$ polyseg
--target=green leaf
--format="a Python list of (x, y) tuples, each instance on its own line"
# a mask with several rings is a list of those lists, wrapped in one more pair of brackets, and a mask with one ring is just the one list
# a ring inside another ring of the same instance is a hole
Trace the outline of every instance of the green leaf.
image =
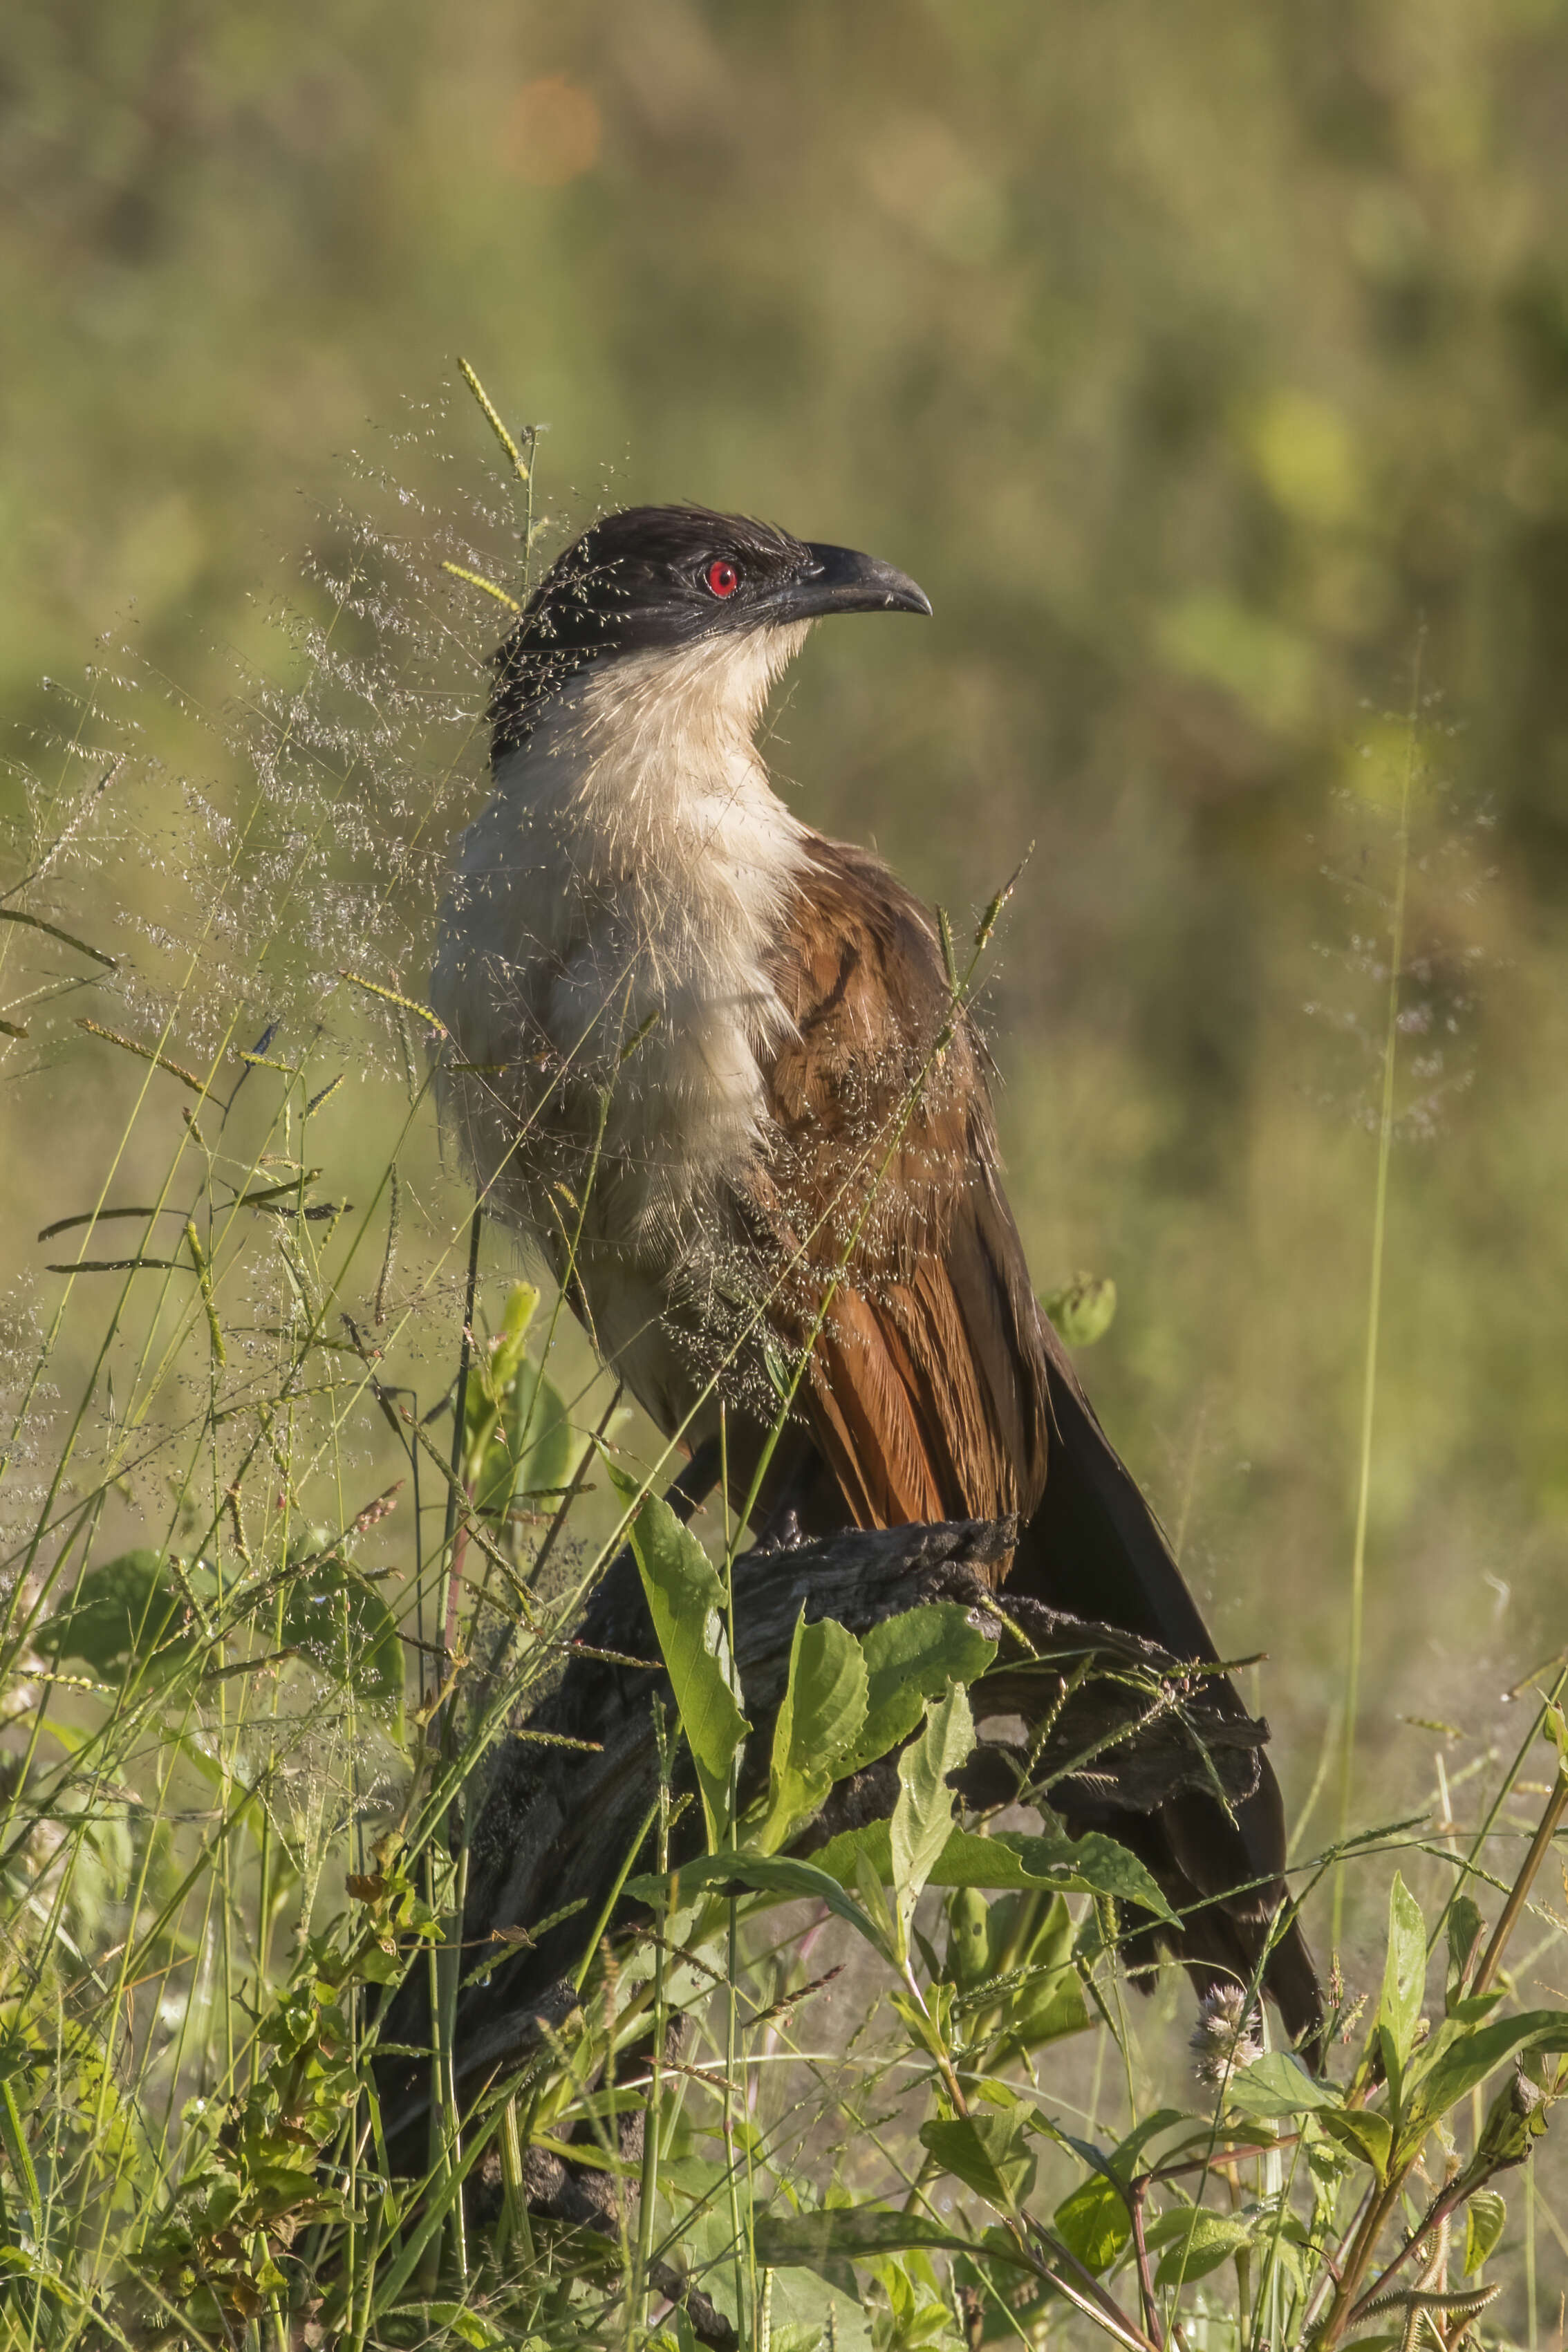
[(667, 1875), (647, 1873), (628, 1880), (626, 1893), (645, 1902), (667, 1895), (671, 1908), (685, 1905), (705, 1890), (734, 1884), (784, 1901), (805, 1897), (820, 1901), (858, 1932), (891, 1962), (891, 1948), (875, 1923), (837, 1882), (812, 1863), (784, 1856), (768, 1856), (725, 1850), (699, 1857)]
[(1166, 2246), (1156, 2272), (1156, 2285), (1163, 2290), (1197, 2279), (1215, 2270), (1254, 2240), (1258, 2222), (1242, 2215), (1222, 2214), (1196, 2207), (1162, 2213), (1148, 2224), (1144, 2240), (1151, 2249)]
[[(722, 1619), (724, 1588), (699, 1542), (661, 1497), (647, 1496), (629, 1529), (632, 1547), (696, 1771), (711, 1846), (717, 1846), (728, 1821), (730, 1769), (751, 1727), (741, 1711)], [(628, 1501), (636, 1498), (637, 1488), (616, 1471), (616, 1482)]]
[(1226, 2088), (1226, 2107), (1248, 2117), (1273, 2120), (1342, 2106), (1342, 2096), (1333, 2086), (1312, 2076), (1298, 2058), (1288, 2052), (1270, 2053), (1232, 2074)]
[(341, 1558), (332, 1557), (316, 1561), (287, 1584), (281, 1621), (284, 1645), (296, 1649), (319, 1674), (373, 1706), (400, 1708), (405, 1696), (404, 1654), (395, 1620), (376, 1591), (352, 1570)]
[(1097, 2276), (1109, 2268), (1132, 2236), (1128, 2206), (1113, 2180), (1098, 2175), (1084, 2182), (1058, 2206), (1053, 2217), (1053, 2229), (1087, 2269)]
[(848, 2261), (869, 2261), (913, 2249), (962, 2252), (972, 2256), (979, 2254), (1032, 2271), (1036, 2265), (1006, 2244), (987, 2239), (983, 2249), (967, 2234), (928, 2218), (868, 2205), (833, 2208), (798, 2216), (781, 2215), (777, 2209), (757, 2211), (753, 2224), (758, 2268), (811, 2267), (831, 2277), (834, 2266)]
[(1457, 2032), (1450, 2021), (1434, 2037), (1430, 2053), (1423, 2052), (1412, 2072), (1411, 2104), (1414, 2116), (1430, 2122), (1440, 2118), (1505, 2059), (1525, 2046), (1553, 2052), (1568, 2051), (1568, 2011), (1536, 2011)]
[(525, 1342), (540, 1297), (532, 1285), (519, 1283), (509, 1296), (502, 1329), (474, 1360), (467, 1393), (464, 1473), (478, 1512), (499, 1522), (528, 1495), (550, 1497), (571, 1484), (588, 1441), (573, 1427), (566, 1406), (541, 1368), (527, 1360)]
[(806, 1625), (803, 1609), (794, 1634), (786, 1693), (776, 1717), (765, 1811), (751, 1840), (763, 1853), (773, 1853), (816, 1812), (843, 1768), (841, 1760), (865, 1723), (868, 1673), (859, 1643), (841, 1625), (831, 1619)]
[(863, 1724), (841, 1770), (845, 1776), (889, 1752), (915, 1728), (928, 1701), (939, 1698), (951, 1684), (969, 1685), (994, 1662), (996, 1644), (973, 1628), (964, 1609), (956, 1602), (926, 1604), (879, 1622), (863, 1637), (861, 1646), (868, 1675), (867, 1711)]
[(1464, 2273), (1468, 2276), (1480, 2269), (1500, 2241), (1507, 2219), (1506, 2204), (1502, 2197), (1495, 2191), (1481, 2189), (1471, 2195), (1466, 2208), (1466, 2229), (1463, 2264)]
[(1468, 1895), (1461, 1893), (1453, 1899), (1447, 1914), (1447, 1935), (1450, 1978), (1450, 1993), (1457, 1993), (1468, 1974), (1483, 1923), (1479, 1908)]
[[(1075, 1840), (1051, 1839), (1012, 1832), (985, 1836), (953, 1828), (925, 1883), (939, 1886), (963, 1886), (996, 1890), (1048, 1888), (1053, 1891), (1103, 1893), (1137, 1905), (1161, 1919), (1174, 1925), (1176, 1919), (1150, 1874), (1135, 1856), (1100, 1832)], [(853, 1882), (858, 1859), (867, 1857), (886, 1883), (893, 1877), (889, 1826), (884, 1820), (835, 1837), (813, 1857), (817, 1866), (846, 1884)]]
[(1386, 2116), (1367, 2108), (1348, 2108), (1337, 2105), (1320, 2111), (1318, 2120), (1330, 2136), (1372, 2167), (1381, 2182), (1387, 2179), (1393, 2147), (1393, 2129)]
[(432, 2302), (397, 2305), (384, 2315), (389, 2319), (413, 2324), (419, 2330), (419, 2340), (433, 2339), (433, 2331), (445, 2330), (474, 2352), (501, 2352), (517, 2341), (514, 2336), (503, 2333), (470, 2305), (449, 2302)]
[(1137, 1857), (1110, 1836), (1092, 1832), (1073, 1840), (1024, 1836), (1019, 1842), (1020, 1856), (1026, 1867), (1039, 1879), (1057, 1873), (1055, 1883), (1074, 1890), (1095, 1893), (1135, 1905), (1170, 1925), (1180, 1924), (1150, 1872)]
[(897, 1769), (901, 1790), (891, 1819), (889, 1848), (898, 1917), (905, 1927), (922, 1891), (952, 1832), (953, 1796), (946, 1778), (967, 1759), (974, 1745), (973, 1725), (966, 1692), (962, 1685), (950, 1685), (945, 1696), (930, 1708), (922, 1735), (901, 1754)]
[(887, 1902), (882, 1876), (868, 1855), (860, 1854), (855, 1858), (852, 1874), (863, 1908), (883, 1940), (883, 1947), (896, 1966), (898, 1934), (892, 1913)]
[(905, 2026), (913, 2042), (942, 2063), (951, 2052), (953, 1987), (939, 1982), (933, 1983), (924, 2002), (894, 1988), (887, 1994), (889, 2003)]
[[(1023, 1971), (1023, 1981), (1002, 1993), (992, 2019), (987, 2066), (994, 2071), (1005, 2069), (1016, 2057), (1089, 2027), (1089, 2017), (1080, 1977), (1072, 1957), (1075, 1925), (1063, 1895), (1039, 1889), (1000, 1895), (989, 1907), (988, 1923), (992, 1973)], [(958, 1890), (952, 1901), (983, 1899), (972, 1891)]]
[[(1396, 1871), (1390, 1891), (1387, 1955), (1381, 2000), (1373, 2026), (1388, 2032), (1396, 2061), (1395, 2075), (1402, 2074), (1410, 2058), (1422, 2006), (1426, 1966), (1426, 1936), (1422, 1912)], [(1398, 2096), (1397, 2079), (1392, 2086)]]
[(1114, 1318), (1118, 1302), (1114, 1279), (1079, 1273), (1070, 1283), (1042, 1297), (1040, 1303), (1065, 1344), (1072, 1348), (1089, 1347), (1104, 1336)]
[(1021, 2104), (1009, 2110), (977, 2111), (967, 2116), (925, 2122), (918, 2133), (921, 2144), (939, 2165), (1002, 2212), (1014, 2212), (1033, 2186), (1037, 2156), (1028, 2143), (1029, 2110)]
[[(184, 1664), (200, 1641), (200, 1632), (188, 1622), (188, 1604), (163, 1553), (141, 1550), (103, 1561), (102, 1569), (87, 1569), (66, 1605), (37, 1627), (32, 1644), (48, 1658), (82, 1658), (104, 1682), (118, 1682), (130, 1665), (144, 1665), (155, 1655), (163, 1665)], [(188, 1585), (201, 1602), (216, 1596), (216, 1579), (199, 1564), (181, 1564)]]
[(182, 1563), (176, 1574), (163, 1553), (145, 1549), (131, 1550), (81, 1575), (66, 1606), (35, 1628), (34, 1644), (46, 1657), (81, 1659), (104, 1681), (115, 1681), (154, 1660), (163, 1673), (191, 1663), (202, 1645), (201, 1631), (191, 1620), (188, 1592), (205, 1607), (218, 1592), (216, 1577), (199, 1563)]
[(945, 1971), (948, 1979), (962, 1990), (969, 1990), (986, 1980), (994, 1972), (991, 1954), (990, 1906), (981, 1890), (961, 1887), (952, 1891), (947, 1903), (948, 1939)]

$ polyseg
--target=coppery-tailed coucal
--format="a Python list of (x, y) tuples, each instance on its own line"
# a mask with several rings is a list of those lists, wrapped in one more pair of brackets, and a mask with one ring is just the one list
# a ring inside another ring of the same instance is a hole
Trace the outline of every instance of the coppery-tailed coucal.
[[(715, 1433), (723, 1399), (731, 1502), (744, 1503), (803, 1350), (806, 1358), (788, 1422), (767, 1463), (753, 1523), (832, 1528), (1017, 1515), (1010, 1587), (1152, 1639), (1178, 1658), (1214, 1662), (1216, 1654), (1157, 1522), (1105, 1434), (1035, 1293), (1002, 1184), (983, 1051), (956, 999), (935, 922), (874, 856), (813, 832), (775, 794), (754, 736), (769, 689), (816, 620), (837, 613), (931, 610), (922, 590), (887, 563), (744, 520), (678, 506), (610, 514), (557, 558), (500, 651), (491, 711), (493, 792), (461, 842), (443, 925), (432, 998), (466, 1068), (442, 1076), (444, 1101), (494, 1213), (543, 1250), (597, 1348), (664, 1432), (698, 1448)], [(1279, 1790), (1266, 1759), (1255, 1794), (1236, 1808), (1188, 1790), (1151, 1815), (1100, 1820), (1141, 1853), (1184, 1923), (1171, 1943), (1201, 1983), (1252, 1979), (1269, 1940), (1264, 1979), (1294, 2037), (1316, 2034), (1321, 1998), (1300, 1927), (1281, 1919), (1285, 1838)]]

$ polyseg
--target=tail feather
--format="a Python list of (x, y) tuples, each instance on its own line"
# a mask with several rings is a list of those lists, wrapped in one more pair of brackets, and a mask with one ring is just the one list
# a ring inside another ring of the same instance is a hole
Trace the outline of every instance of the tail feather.
[[(1139, 1853), (1184, 1921), (1181, 1931), (1159, 1930), (1136, 1937), (1131, 1963), (1151, 1966), (1162, 1948), (1182, 1959), (1202, 1991), (1222, 1979), (1249, 1981), (1258, 1972), (1292, 2039), (1310, 2046), (1321, 2035), (1324, 2010), (1316, 1971), (1298, 1922), (1281, 1919), (1287, 1846), (1282, 1799), (1272, 1768), (1263, 1757), (1258, 1787), (1229, 1814), (1218, 1799), (1190, 1790), (1147, 1817), (1123, 1814), (1068, 1824), (1106, 1828)], [(1043, 1498), (1020, 1539), (1008, 1583), (1064, 1611), (1114, 1624), (1154, 1641), (1174, 1656), (1217, 1664), (1217, 1654), (1156, 1518), (1103, 1432), (1053, 1330), (1045, 1329), (1052, 1435)]]

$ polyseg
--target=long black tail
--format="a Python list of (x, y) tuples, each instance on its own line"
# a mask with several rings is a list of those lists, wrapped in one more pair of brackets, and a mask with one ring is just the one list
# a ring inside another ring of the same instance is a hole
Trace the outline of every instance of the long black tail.
[[(1266, 1757), (1258, 1788), (1229, 1814), (1218, 1799), (1189, 1790), (1150, 1816), (1107, 1810), (1091, 1822), (1081, 1807), (1069, 1827), (1104, 1827), (1139, 1854), (1184, 1922), (1180, 1935), (1165, 1929), (1135, 1940), (1129, 1957), (1133, 1967), (1163, 1947), (1184, 1962), (1199, 1989), (1252, 1980), (1267, 1948), (1262, 1980), (1290, 2036), (1311, 2055), (1323, 2021), (1322, 1996), (1310, 1951), (1297, 1922), (1275, 1925), (1285, 1899), (1286, 1832), (1280, 1790)], [(1101, 1428), (1055, 1334), (1046, 1327), (1052, 1427), (1044, 1498), (1020, 1540), (1008, 1584), (1077, 1615), (1112, 1623), (1154, 1641), (1177, 1657), (1215, 1662), (1218, 1655), (1153, 1514)]]

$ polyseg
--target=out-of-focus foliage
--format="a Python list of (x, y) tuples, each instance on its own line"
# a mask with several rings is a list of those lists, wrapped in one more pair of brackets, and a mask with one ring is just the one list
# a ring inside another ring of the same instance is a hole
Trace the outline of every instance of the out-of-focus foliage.
[[(1293, 1796), (1304, 1795), (1341, 1663), (1360, 1391), (1386, 914), (1413, 663), (1422, 642), (1414, 864), (1371, 1527), (1365, 1742), (1395, 1784), (1424, 1787), (1435, 1738), (1405, 1715), (1452, 1719), (1451, 1771), (1485, 1747), (1494, 1691), (1558, 1640), (1568, 1537), (1568, 263), (1564, 259), (1568, 10), (1550, 0), (1321, 5), (919, 0), (587, 0), (581, 5), (145, 5), (25, 0), (0, 22), (0, 419), (9, 457), (0, 549), (0, 684), (25, 756), (50, 786), (81, 712), (37, 681), (75, 678), (103, 630), (200, 708), (234, 693), (230, 652), (267, 666), (269, 600), (295, 584), (352, 449), (411, 493), (410, 528), (479, 482), (492, 453), (468, 404), (436, 414), (461, 349), (514, 421), (549, 423), (540, 463), (549, 543), (604, 501), (679, 495), (748, 509), (895, 557), (931, 590), (937, 620), (825, 629), (778, 714), (772, 757), (805, 814), (879, 845), (927, 896), (981, 901), (1035, 844), (1009, 914), (993, 1011), (1011, 1188), (1042, 1291), (1087, 1264), (1117, 1284), (1118, 1318), (1088, 1365), (1100, 1405), (1158, 1498), (1228, 1651), (1270, 1647), (1267, 1697)], [(27, 1236), (63, 1210), (85, 1209), (141, 1073), (42, 1013), (12, 1011), (0, 1192), (20, 1274), (40, 1262)], [(174, 696), (141, 718), (168, 786), (157, 820), (104, 818), (73, 911), (151, 935), (184, 845)], [(278, 916), (325, 971), (363, 959), (308, 905)], [(366, 1100), (355, 1128), (364, 1166), (389, 1157), (405, 1105)], [(477, 595), (455, 622), (479, 652), (500, 617)]]

